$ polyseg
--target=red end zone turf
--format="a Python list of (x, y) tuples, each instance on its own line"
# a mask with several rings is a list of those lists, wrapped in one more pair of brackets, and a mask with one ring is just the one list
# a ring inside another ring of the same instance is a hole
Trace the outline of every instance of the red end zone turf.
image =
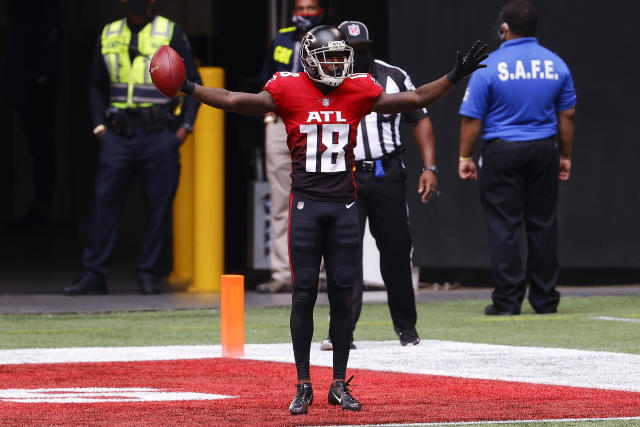
[(308, 415), (290, 416), (288, 406), (295, 393), (295, 368), (289, 364), (232, 359), (203, 359), (153, 362), (14, 365), (0, 365), (0, 389), (23, 389), (88, 387), (135, 388), (145, 387), (173, 391), (207, 393), (239, 396), (232, 399), (191, 401), (153, 402), (64, 403), (16, 403), (0, 399), (0, 425), (176, 425), (195, 424), (218, 425), (282, 425), (367, 424), (575, 418), (624, 417), (640, 416), (640, 393), (496, 381), (358, 370), (349, 370), (347, 375), (356, 374), (352, 384), (353, 395), (363, 403), (363, 410), (358, 413), (349, 413), (328, 404), (327, 395), (332, 369), (317, 367), (311, 369), (315, 398)]

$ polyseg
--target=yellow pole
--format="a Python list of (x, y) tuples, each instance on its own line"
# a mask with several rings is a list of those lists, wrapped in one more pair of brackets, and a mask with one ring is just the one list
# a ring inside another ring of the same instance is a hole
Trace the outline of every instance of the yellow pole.
[[(224, 128), (224, 111), (203, 105), (199, 109), (198, 118), (194, 126), (194, 224), (194, 260), (193, 281), (188, 291), (197, 292), (220, 291), (220, 277), (224, 270)], [(224, 87), (224, 69), (216, 67), (201, 67), (199, 70), (204, 86)]]
[(193, 278), (193, 213), (194, 202), (193, 198), (194, 162), (194, 140), (193, 135), (189, 135), (180, 148), (181, 166), (181, 170), (179, 184), (173, 204), (173, 270), (170, 274), (169, 281), (172, 285), (187, 285)]

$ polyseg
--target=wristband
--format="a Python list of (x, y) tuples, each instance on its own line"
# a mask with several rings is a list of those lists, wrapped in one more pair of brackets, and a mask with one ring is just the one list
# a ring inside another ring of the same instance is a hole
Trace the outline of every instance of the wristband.
[(188, 95), (190, 95), (194, 92), (195, 88), (195, 83), (190, 81), (186, 78), (180, 90), (184, 93)]
[(473, 157), (471, 156), (467, 157), (463, 156), (459, 156), (459, 161), (472, 161), (473, 159)]
[(431, 165), (433, 166), (427, 166), (422, 168), (422, 172), (429, 171), (433, 172), (434, 174), (438, 174), (439, 170), (439, 168), (435, 165)]

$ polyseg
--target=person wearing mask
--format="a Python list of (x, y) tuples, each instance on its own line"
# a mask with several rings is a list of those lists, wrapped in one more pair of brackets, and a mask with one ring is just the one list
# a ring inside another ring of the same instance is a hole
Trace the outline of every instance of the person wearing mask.
[[(435, 139), (431, 122), (424, 108), (400, 114), (380, 114), (373, 112), (362, 119), (358, 127), (357, 145), (354, 150), (355, 160), (355, 182), (358, 189), (358, 207), (360, 227), (360, 254), (362, 254), (362, 243), (367, 217), (372, 235), (380, 252), (380, 264), (381, 274), (387, 291), (389, 307), (394, 328), (399, 337), (401, 345), (416, 345), (421, 341), (415, 328), (417, 317), (411, 270), (412, 264), (411, 256), (412, 250), (408, 217), (408, 209), (405, 194), (406, 170), (402, 155), (405, 149), (400, 133), (400, 120), (410, 123), (423, 163), (423, 167), (418, 179), (418, 192), (423, 203), (432, 199), (437, 192), (437, 167), (435, 161)], [(372, 43), (367, 26), (360, 21), (344, 21), (338, 27), (347, 35), (354, 50), (354, 73), (370, 73), (382, 86), (386, 94), (415, 90), (410, 77), (404, 70), (374, 58), (371, 47)], [(354, 287), (352, 311), (354, 331), (361, 312), (363, 296), (363, 280), (362, 261), (360, 264)], [(332, 350), (332, 341), (328, 338), (320, 343), (321, 350)]]
[[(269, 280), (256, 286), (256, 292), (264, 293), (290, 292), (292, 281), (288, 257), (287, 237), (289, 198), (291, 185), (291, 158), (286, 143), (286, 129), (281, 119), (271, 111), (264, 116), (265, 130), (265, 154), (267, 179), (269, 183), (271, 200), (271, 224), (273, 236), (270, 254), (270, 264), (271, 276)], [(280, 29), (266, 53), (260, 77), (264, 83), (271, 78), (275, 72), (298, 72), (303, 70), (300, 61), (300, 39), (305, 32), (324, 22), (325, 12), (318, 0), (295, 0), (292, 19), (294, 25)]]
[[(462, 180), (479, 180), (480, 199), (486, 216), (494, 288), (491, 304), (485, 308), (485, 315), (519, 315), (528, 282), (529, 286), (528, 300), (536, 313), (556, 313), (561, 295), (556, 289), (559, 273), (557, 238), (558, 180), (566, 181), (570, 177), (576, 97), (571, 74), (565, 62), (556, 54), (539, 44), (536, 38), (537, 14), (535, 6), (526, 0), (512, 0), (504, 5), (499, 16), (499, 34), (504, 43), (487, 60), (487, 67), (471, 77), (460, 107), (461, 123), (458, 173)], [(474, 144), (480, 134), (484, 143), (478, 169), (472, 157)], [(527, 259), (524, 267), (520, 255), (520, 238), (523, 225), (527, 236)]]
[[(143, 242), (135, 273), (141, 294), (155, 294), (160, 292), (159, 259), (167, 239), (171, 208), (177, 187), (180, 170), (179, 147), (192, 130), (199, 103), (187, 96), (181, 106), (179, 98), (170, 99), (163, 96), (153, 85), (149, 73), (149, 64), (156, 50), (164, 44), (174, 48), (184, 60), (187, 77), (196, 81), (200, 79), (186, 35), (178, 25), (166, 18), (153, 13), (154, 0), (121, 0), (127, 9), (127, 17), (106, 25), (98, 39), (89, 80), (90, 103), (95, 135), (102, 142), (96, 175), (95, 192), (87, 241), (84, 248), (81, 275), (69, 286), (64, 288), (64, 295), (107, 294), (106, 279), (119, 221), (126, 195), (136, 175), (141, 174), (145, 193), (146, 223)], [(182, 109), (182, 114), (176, 115), (178, 109)]]

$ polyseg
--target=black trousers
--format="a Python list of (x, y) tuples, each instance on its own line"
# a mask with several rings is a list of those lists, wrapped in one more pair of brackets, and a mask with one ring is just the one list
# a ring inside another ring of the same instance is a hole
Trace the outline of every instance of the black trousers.
[(334, 379), (344, 379), (349, 355), (353, 325), (351, 312), (353, 289), (358, 263), (358, 240), (360, 235), (356, 202), (336, 202), (312, 200), (292, 195), (290, 199), (289, 230), (289, 254), (293, 285), (290, 324), (292, 341), (299, 380), (309, 379), (309, 358), (314, 326), (313, 321), (313, 311), (317, 296), (319, 275), (321, 260), (324, 256), (327, 279), (327, 289), (330, 306), (330, 316), (329, 335), (334, 346), (333, 361)]
[[(527, 282), (530, 286), (529, 300), (536, 312), (554, 312), (558, 306), (560, 295), (555, 289), (559, 273), (557, 242), (557, 211), (559, 155), (554, 137), (542, 140), (519, 142), (496, 141), (487, 143), (483, 152), (479, 180), (481, 202), (486, 214), (489, 246), (491, 254), (492, 276), (495, 288), (492, 295), (493, 303), (498, 310), (514, 313), (520, 313)], [(527, 258), (525, 269), (520, 254), (520, 238), (523, 225), (527, 236)]]
[[(383, 161), (385, 176), (377, 179), (373, 171), (363, 171), (356, 168), (355, 178), (358, 192), (358, 209), (361, 234), (359, 244), (361, 254), (366, 219), (369, 218), (370, 230), (380, 253), (380, 270), (387, 291), (389, 308), (394, 327), (403, 330), (415, 327), (417, 319), (411, 269), (411, 258), (412, 246), (409, 229), (408, 214), (405, 191), (406, 172), (400, 157), (393, 157)], [(363, 292), (362, 256), (358, 265), (359, 269), (354, 288), (353, 309), (354, 329), (361, 313)]]
[(179, 149), (179, 141), (175, 133), (167, 129), (157, 133), (147, 134), (138, 126), (133, 137), (119, 136), (108, 129), (103, 135), (95, 186), (95, 192), (90, 222), (88, 240), (83, 251), (83, 273), (97, 279), (106, 278), (120, 218), (127, 193), (137, 173), (142, 175), (144, 189), (146, 222), (141, 252), (136, 268), (136, 277), (140, 280), (157, 277), (159, 273), (157, 264), (167, 238), (172, 204), (177, 187), (180, 172)]

